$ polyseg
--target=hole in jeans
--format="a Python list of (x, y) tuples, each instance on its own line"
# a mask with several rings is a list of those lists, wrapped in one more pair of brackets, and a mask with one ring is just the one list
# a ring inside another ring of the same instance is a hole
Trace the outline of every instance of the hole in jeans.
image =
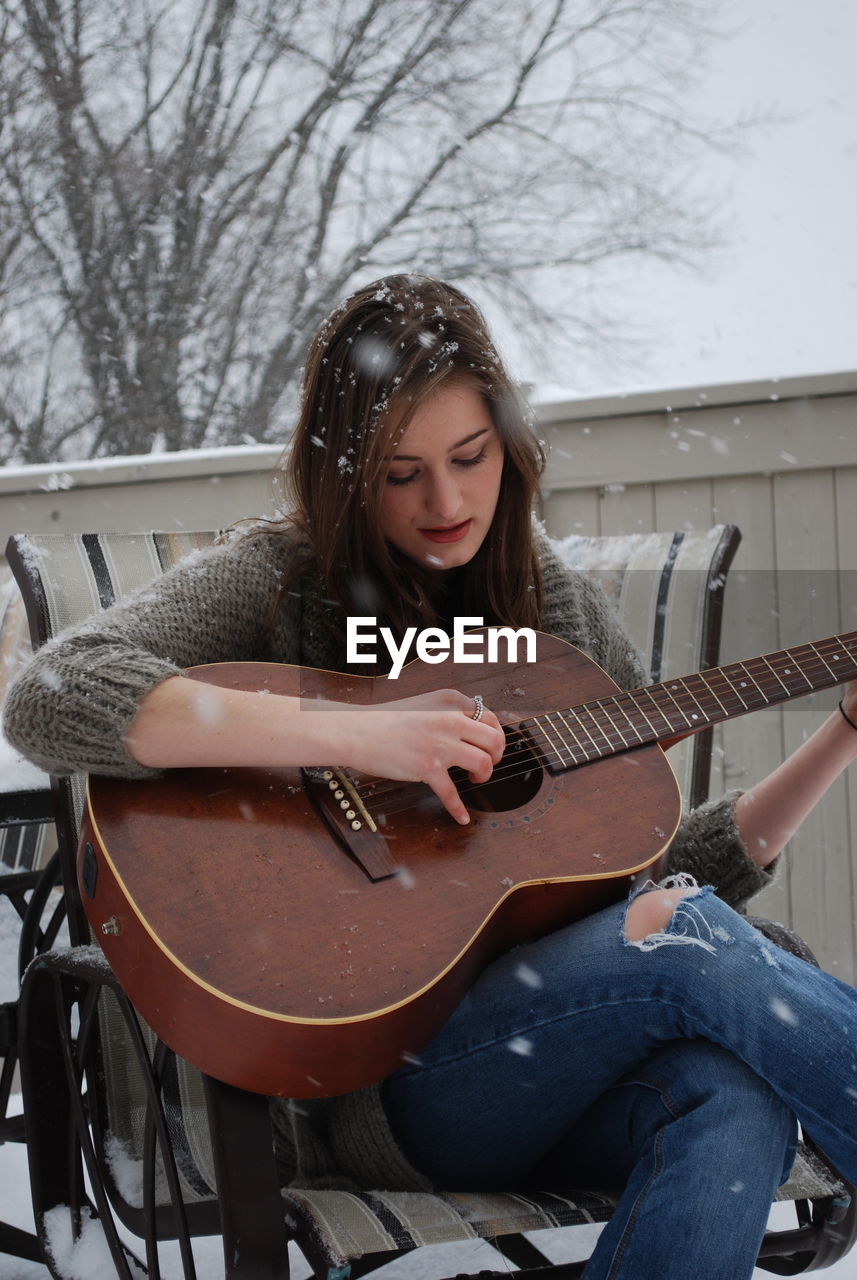
[(645, 952), (667, 945), (695, 945), (712, 954), (716, 952), (716, 942), (732, 942), (731, 937), (721, 925), (709, 925), (699, 901), (713, 891), (710, 886), (699, 886), (688, 876), (670, 877), (659, 886), (646, 886), (629, 904), (623, 924), (623, 943)]

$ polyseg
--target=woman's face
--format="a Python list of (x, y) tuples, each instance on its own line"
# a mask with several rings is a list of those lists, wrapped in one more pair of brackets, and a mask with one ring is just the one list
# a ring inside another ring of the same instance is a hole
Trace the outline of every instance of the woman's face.
[(439, 390), (419, 407), (390, 457), (388, 471), (383, 484), (380, 512), (382, 532), (387, 540), (411, 559), (434, 568), (449, 569), (468, 563), (480, 548), (491, 524), (499, 496), (504, 456), (503, 447), (485, 402), (476, 388), (463, 382)]

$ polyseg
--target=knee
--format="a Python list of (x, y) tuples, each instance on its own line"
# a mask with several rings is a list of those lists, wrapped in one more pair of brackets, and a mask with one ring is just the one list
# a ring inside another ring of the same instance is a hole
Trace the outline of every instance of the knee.
[(682, 899), (699, 893), (696, 888), (677, 888), (671, 889), (655, 890), (640, 894), (629, 906), (625, 921), (625, 936), (628, 942), (640, 942), (655, 935), (663, 933), (672, 918), (675, 908)]

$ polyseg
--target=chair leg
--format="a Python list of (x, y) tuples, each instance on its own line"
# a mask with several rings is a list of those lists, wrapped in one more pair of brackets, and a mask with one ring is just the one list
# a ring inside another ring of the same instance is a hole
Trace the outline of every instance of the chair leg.
[(245, 1092), (204, 1075), (223, 1236), (226, 1280), (289, 1280), (288, 1237), (284, 1208), (277, 1175), (267, 1098)]
[[(85, 1159), (92, 1174), (97, 1164), (89, 1133), (82, 1067), (78, 1059), (70, 1012), (78, 997), (74, 978), (52, 971), (37, 960), (28, 972), (21, 995), (21, 1073), (31, 1188), (36, 1226), (43, 1249), (42, 1260), (52, 1276), (61, 1277), (60, 1264), (52, 1257), (47, 1235), (47, 1216), (59, 1206), (69, 1221), (72, 1241), (78, 1238), (86, 1221), (98, 1219), (119, 1280), (130, 1280), (142, 1271), (139, 1261), (120, 1239), (101, 1183), (93, 1182), (94, 1205), (87, 1196), (82, 1165)], [(82, 1023), (92, 1016), (92, 1011), (81, 1018)]]
[[(57, 1204), (67, 1204), (76, 1208), (86, 1202), (82, 1166), (70, 1119), (73, 1103), (67, 1077), (62, 1068), (62, 1024), (56, 1013), (54, 1002), (59, 993), (53, 983), (34, 973), (30, 983), (31, 999), (22, 1005), (21, 1024), (21, 1066), (31, 1183), (37, 1226), (42, 1215)], [(62, 998), (67, 998), (67, 990), (61, 989)]]
[(0, 1253), (7, 1254), (30, 1261), (44, 1263), (44, 1257), (37, 1237), (33, 1234), (4, 1222), (0, 1222)]
[[(24, 1143), (25, 1139), (23, 1116), (8, 1116), (7, 1111), (10, 1095), (12, 1078), (17, 1061), (17, 1047), (8, 1051), (0, 1071), (0, 1146), (8, 1142)], [(6, 1254), (31, 1261), (43, 1262), (43, 1255), (38, 1239), (33, 1233), (25, 1231), (5, 1222), (0, 1221), (0, 1254)]]

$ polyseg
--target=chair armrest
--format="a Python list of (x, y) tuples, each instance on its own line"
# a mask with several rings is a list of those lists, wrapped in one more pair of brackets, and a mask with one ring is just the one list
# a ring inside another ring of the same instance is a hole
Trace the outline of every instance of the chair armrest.
[(122, 990), (104, 953), (95, 945), (59, 949), (42, 953), (36, 956), (28, 967), (27, 974), (34, 970), (49, 969), (83, 981), (109, 986), (118, 992)]

